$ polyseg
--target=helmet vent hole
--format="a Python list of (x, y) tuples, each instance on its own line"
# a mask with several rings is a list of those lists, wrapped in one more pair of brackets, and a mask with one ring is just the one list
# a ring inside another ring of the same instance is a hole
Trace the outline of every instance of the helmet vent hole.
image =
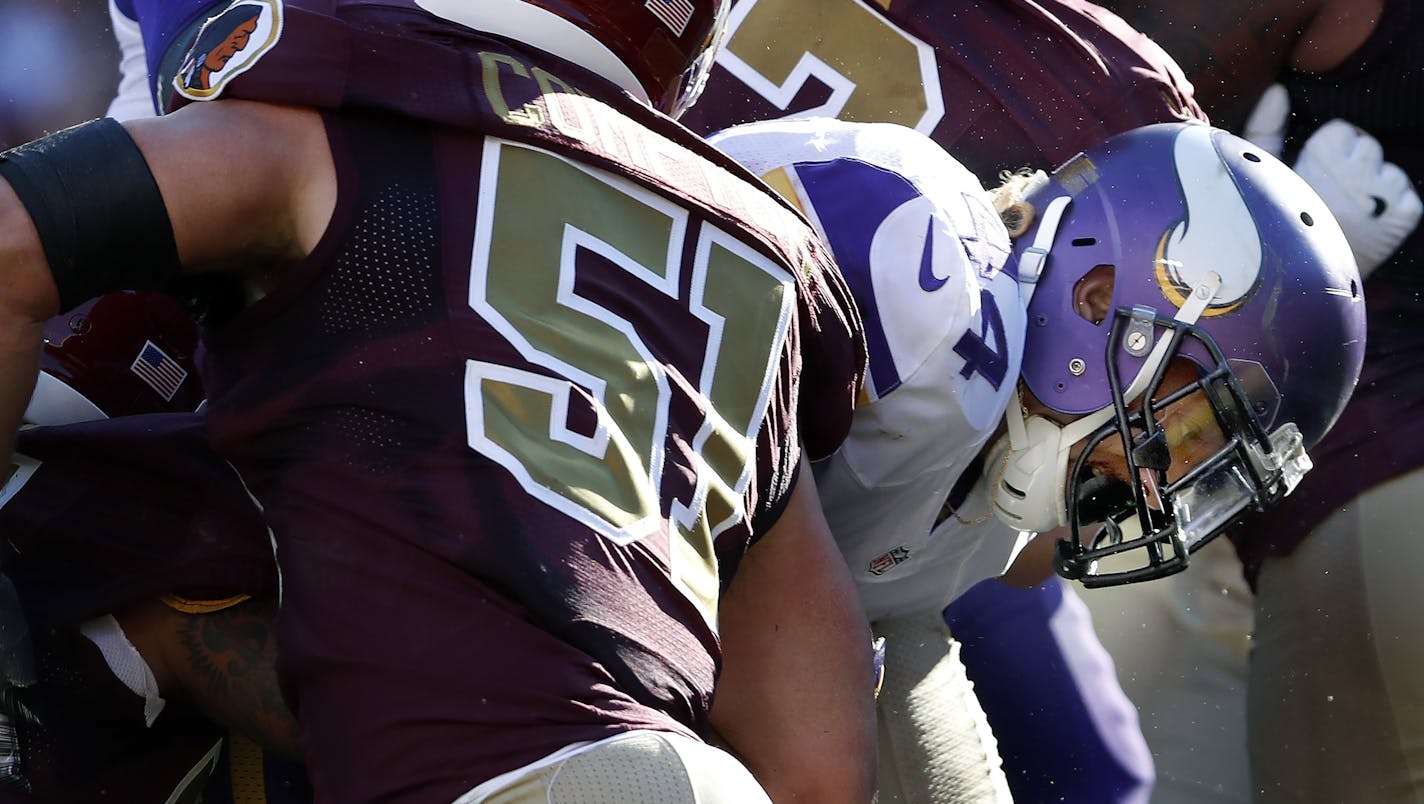
[(1351, 279), (1350, 282), (1350, 292), (1352, 298), (1358, 298), (1360, 294), (1359, 293), (1359, 289), (1357, 280)]
[(1313, 226), (1314, 222), (1313, 217), (1307, 212), (1300, 212), (1300, 218), (1306, 226)]
[(1243, 156), (1246, 160), (1259, 163), (1261, 160), (1260, 156), (1252, 152), (1246, 151), (1248, 152), (1243, 152)]
[(1081, 237), (1079, 238), (1075, 238), (1071, 241), (1071, 245), (1075, 247), (1084, 247), (1096, 245), (1097, 239), (1093, 237)]

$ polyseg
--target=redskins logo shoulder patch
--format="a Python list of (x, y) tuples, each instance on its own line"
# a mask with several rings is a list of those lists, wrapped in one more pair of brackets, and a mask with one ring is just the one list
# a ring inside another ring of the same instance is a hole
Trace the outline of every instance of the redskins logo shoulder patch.
[(229, 82), (255, 65), (259, 59), (275, 45), (281, 36), (283, 21), (282, 0), (235, 0), (220, 13), (210, 18), (202, 25), (177, 70), (173, 80), (175, 90), (185, 98), (199, 101), (217, 98)]

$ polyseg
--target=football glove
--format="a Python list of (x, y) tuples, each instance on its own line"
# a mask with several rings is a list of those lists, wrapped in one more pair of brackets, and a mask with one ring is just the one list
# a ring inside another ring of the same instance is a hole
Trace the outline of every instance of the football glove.
[[(1424, 206), (1409, 177), (1396, 165), (1384, 160), (1382, 145), (1373, 136), (1344, 120), (1334, 119), (1322, 125), (1306, 140), (1293, 168), (1323, 199), (1344, 232), (1362, 277), (1366, 277), (1399, 248), (1420, 222)], [(1241, 136), (1277, 157), (1281, 156), (1289, 111), (1288, 91), (1281, 84), (1274, 84), (1265, 91), (1245, 123)]]
[(1307, 139), (1294, 166), (1295, 171), (1319, 194), (1338, 221), (1355, 256), (1361, 277), (1366, 277), (1394, 253), (1419, 224), (1424, 206), (1410, 179), (1400, 167), (1384, 160), (1382, 146), (1374, 137), (1343, 120), (1335, 119), (1324, 124)]

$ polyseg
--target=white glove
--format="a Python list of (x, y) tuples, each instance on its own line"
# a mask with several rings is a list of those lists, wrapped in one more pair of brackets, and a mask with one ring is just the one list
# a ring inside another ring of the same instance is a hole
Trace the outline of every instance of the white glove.
[(1283, 151), (1285, 131), (1289, 112), (1289, 94), (1282, 84), (1274, 84), (1266, 89), (1245, 123), (1241, 136), (1279, 159)]
[(1338, 221), (1354, 254), (1361, 276), (1366, 277), (1394, 253), (1420, 222), (1424, 207), (1408, 176), (1397, 165), (1384, 161), (1381, 145), (1374, 137), (1343, 120), (1336, 119), (1323, 124), (1306, 141), (1294, 166), (1295, 171), (1317, 192)]
[[(1360, 274), (1364, 278), (1391, 256), (1418, 225), (1424, 207), (1408, 176), (1397, 165), (1384, 161), (1381, 145), (1373, 136), (1338, 118), (1324, 124), (1308, 138), (1292, 168), (1317, 192), (1339, 223), (1355, 257)], [(1274, 156), (1281, 156), (1289, 111), (1289, 94), (1282, 84), (1274, 84), (1266, 89), (1245, 123), (1241, 136)]]

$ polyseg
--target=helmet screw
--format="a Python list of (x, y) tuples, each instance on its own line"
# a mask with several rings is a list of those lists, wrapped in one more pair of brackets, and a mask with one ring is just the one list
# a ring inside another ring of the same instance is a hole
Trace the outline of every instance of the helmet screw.
[(1086, 362), (1080, 358), (1072, 358), (1068, 365), (1068, 369), (1071, 374), (1075, 376), (1081, 376), (1086, 370)]
[(1135, 355), (1142, 353), (1146, 350), (1147, 342), (1147, 337), (1143, 332), (1138, 331), (1129, 333), (1126, 340), (1127, 347), (1129, 352)]

